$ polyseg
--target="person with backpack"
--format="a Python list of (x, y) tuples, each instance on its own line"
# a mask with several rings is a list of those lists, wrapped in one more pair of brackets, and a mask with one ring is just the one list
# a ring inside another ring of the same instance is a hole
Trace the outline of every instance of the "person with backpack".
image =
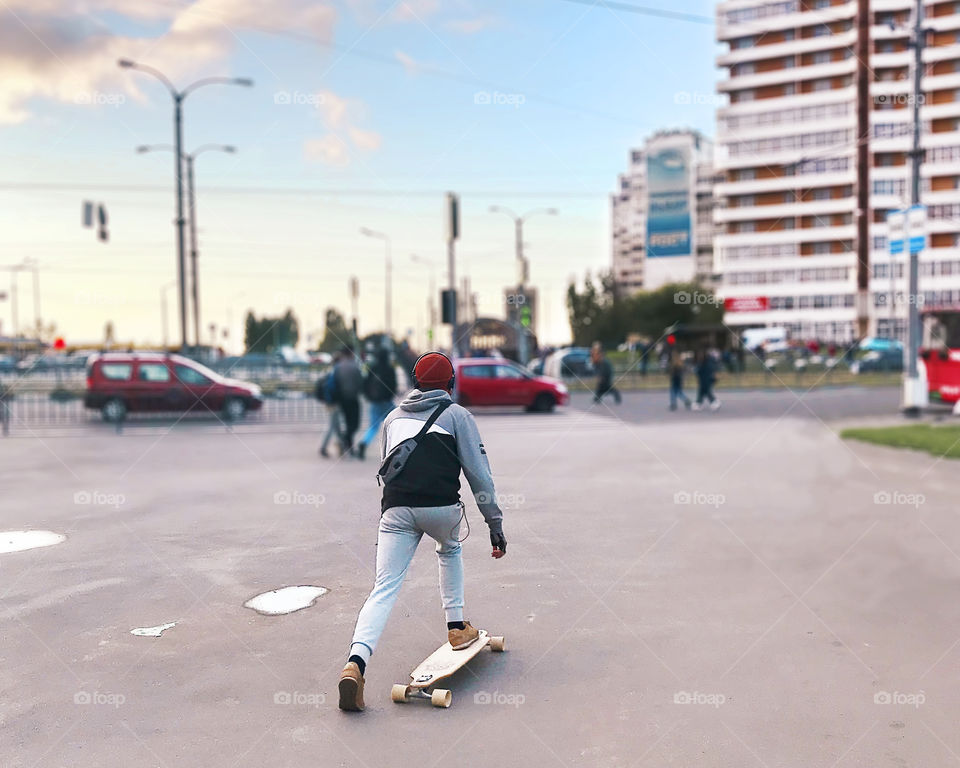
[(357, 446), (357, 458), (364, 460), (367, 445), (377, 436), (381, 425), (392, 408), (397, 389), (396, 371), (388, 349), (379, 348), (375, 360), (365, 376), (363, 388), (363, 393), (369, 404), (369, 426)]
[(328, 373), (319, 379), (316, 384), (314, 394), (317, 399), (326, 404), (328, 416), (328, 427), (318, 451), (323, 458), (329, 458), (328, 445), (333, 438), (342, 446), (342, 424), (340, 408), (337, 400), (336, 379), (332, 368)]
[(684, 361), (679, 351), (674, 350), (670, 353), (668, 367), (670, 379), (670, 410), (673, 411), (677, 409), (677, 399), (682, 400), (687, 410), (691, 409), (692, 404), (690, 400), (683, 391)]
[(490, 532), (493, 558), (502, 558), (508, 545), (503, 532), (502, 517), (486, 452), (472, 413), (451, 400), (455, 379), (452, 361), (437, 351), (420, 356), (413, 369), (416, 387), (385, 419), (381, 439), (381, 465), (378, 475), (383, 487), (377, 546), (375, 583), (358, 616), (347, 660), (339, 681), (339, 708), (348, 711), (363, 711), (364, 673), (391, 612), (419, 542), (425, 533), (436, 542), (440, 588), (447, 629), (447, 640), (455, 651), (468, 648), (480, 634), (464, 617), (464, 583), (459, 532), (465, 511), (459, 495), (461, 470), (465, 476)]
[(358, 364), (352, 347), (346, 345), (341, 351), (333, 372), (336, 399), (340, 409), (343, 425), (341, 436), (341, 455), (348, 454), (354, 455), (354, 437), (359, 425), (360, 417), (360, 395), (363, 384), (363, 375)]
[(698, 389), (696, 402), (692, 409), (701, 410), (704, 399), (709, 402), (711, 410), (717, 410), (720, 406), (720, 402), (712, 392), (717, 378), (715, 359), (709, 350), (705, 348), (698, 353), (696, 365), (696, 373), (698, 384)]
[(613, 367), (606, 355), (600, 342), (594, 342), (590, 351), (591, 360), (597, 376), (597, 382), (593, 400), (594, 404), (600, 403), (605, 394), (611, 394), (618, 405), (622, 400), (620, 392), (614, 385), (614, 374)]

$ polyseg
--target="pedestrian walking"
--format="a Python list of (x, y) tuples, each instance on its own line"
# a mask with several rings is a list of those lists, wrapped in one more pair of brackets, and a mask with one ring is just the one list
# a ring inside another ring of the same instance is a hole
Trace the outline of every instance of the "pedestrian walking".
[(678, 350), (673, 350), (670, 354), (668, 368), (670, 379), (670, 410), (673, 411), (677, 409), (677, 400), (683, 400), (686, 409), (690, 410), (692, 404), (690, 400), (683, 391), (684, 361)]
[(611, 394), (617, 404), (621, 404), (622, 398), (620, 392), (613, 384), (613, 368), (606, 356), (602, 346), (599, 342), (594, 342), (591, 348), (591, 360), (597, 375), (597, 383), (593, 402), (598, 404), (607, 393)]
[(319, 379), (315, 388), (315, 397), (326, 405), (328, 417), (328, 427), (319, 448), (319, 455), (325, 458), (329, 458), (328, 446), (332, 439), (336, 439), (338, 446), (342, 448), (343, 440), (341, 411), (337, 401), (336, 380), (333, 368), (327, 374)]
[(397, 380), (395, 367), (388, 350), (380, 347), (377, 352), (375, 360), (368, 371), (364, 380), (363, 393), (369, 404), (369, 425), (357, 447), (357, 458), (364, 460), (367, 446), (377, 437), (381, 425), (393, 406), (393, 400), (397, 391)]
[(360, 415), (360, 395), (363, 384), (363, 375), (358, 364), (352, 347), (346, 345), (341, 351), (339, 358), (334, 368), (334, 384), (336, 391), (336, 397), (343, 421), (341, 447), (341, 455), (347, 454), (354, 455), (354, 437), (359, 425)]
[(697, 399), (693, 410), (701, 410), (704, 400), (708, 401), (712, 410), (717, 410), (720, 406), (720, 402), (713, 393), (713, 388), (717, 377), (716, 372), (716, 360), (709, 350), (703, 349), (697, 354), (696, 371), (698, 386)]
[(378, 475), (384, 486), (377, 543), (375, 585), (359, 613), (346, 664), (338, 684), (340, 710), (363, 711), (364, 674), (394, 605), (405, 576), (423, 533), (436, 541), (440, 589), (447, 630), (447, 640), (455, 651), (468, 648), (480, 634), (464, 617), (464, 582), (459, 533), (465, 509), (459, 497), (461, 469), (466, 478), (489, 529), (493, 558), (504, 557), (507, 544), (502, 527), (502, 517), (486, 452), (472, 414), (451, 400), (455, 372), (450, 360), (439, 352), (424, 354), (414, 365), (416, 387), (384, 421), (380, 455), (382, 462)]

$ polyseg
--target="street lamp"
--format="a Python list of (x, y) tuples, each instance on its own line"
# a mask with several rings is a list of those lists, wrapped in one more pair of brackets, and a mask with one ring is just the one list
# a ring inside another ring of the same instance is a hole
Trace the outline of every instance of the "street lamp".
[(156, 78), (167, 88), (174, 102), (174, 149), (177, 243), (177, 269), (179, 288), (179, 299), (181, 344), (183, 348), (187, 348), (187, 322), (185, 277), (186, 273), (184, 241), (184, 225), (182, 169), (183, 164), (182, 143), (183, 136), (182, 123), (182, 105), (186, 97), (195, 90), (208, 85), (235, 85), (249, 87), (254, 84), (250, 78), (211, 77), (198, 80), (181, 90), (177, 90), (170, 80), (161, 72), (155, 68), (126, 59), (121, 59), (117, 62), (119, 67), (143, 72)]
[(428, 347), (432, 346), (435, 335), (436, 313), (435, 303), (436, 295), (436, 264), (433, 260), (426, 259), (416, 254), (411, 254), (410, 257), (413, 262), (421, 264), (428, 267), (430, 271), (429, 294), (428, 302), (429, 334)]
[[(200, 328), (200, 310), (198, 264), (198, 255), (194, 174), (194, 162), (196, 157), (206, 151), (219, 151), (232, 154), (236, 152), (236, 148), (231, 145), (215, 144), (204, 144), (192, 152), (183, 156), (187, 169), (188, 206), (189, 212), (191, 269), (194, 336), (195, 342), (199, 347), (201, 343)], [(137, 153), (146, 153), (154, 151), (173, 151), (174, 147), (167, 144), (141, 145), (136, 148)]]
[(360, 233), (365, 236), (383, 240), (385, 244), (385, 268), (386, 272), (385, 287), (385, 317), (386, 333), (388, 337), (392, 339), (392, 283), (391, 248), (391, 242), (389, 237), (385, 234), (365, 227), (360, 227)]
[(518, 215), (508, 208), (494, 205), (489, 207), (489, 212), (505, 214), (514, 221), (515, 229), (515, 245), (519, 279), (518, 284), (521, 291), (529, 279), (529, 265), (523, 254), (523, 237), (522, 232), (524, 222), (535, 215), (558, 215), (559, 211), (555, 208), (544, 208), (531, 210), (522, 215)]

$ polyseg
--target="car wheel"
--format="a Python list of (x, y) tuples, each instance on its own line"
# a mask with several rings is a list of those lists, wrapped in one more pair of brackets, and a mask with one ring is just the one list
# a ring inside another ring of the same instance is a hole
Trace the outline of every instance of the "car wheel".
[(552, 395), (546, 393), (540, 393), (535, 399), (533, 403), (532, 410), (538, 412), (551, 412), (555, 409), (556, 401)]
[(242, 399), (235, 397), (231, 397), (225, 401), (223, 410), (226, 421), (233, 421), (241, 419), (244, 415), (246, 410), (246, 405)]
[(120, 423), (125, 419), (127, 412), (127, 407), (122, 399), (114, 397), (107, 400), (103, 405), (101, 409), (103, 418), (106, 422), (113, 423)]

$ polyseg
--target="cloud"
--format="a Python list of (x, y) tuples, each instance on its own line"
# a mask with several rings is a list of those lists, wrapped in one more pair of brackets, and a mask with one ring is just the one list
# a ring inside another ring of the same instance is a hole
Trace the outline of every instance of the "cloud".
[[(136, 0), (89, 0), (72, 8), (62, 0), (4, 0), (0, 7), (0, 123), (17, 123), (30, 119), (35, 99), (48, 99), (65, 103), (99, 103), (91, 94), (128, 94), (141, 99), (146, 91), (146, 81), (117, 69), (117, 58), (131, 58), (155, 66), (176, 82), (190, 76), (209, 74), (214, 65), (223, 65), (236, 44), (235, 34), (257, 27), (263, 20), (262, 4), (254, 0), (199, 0), (186, 7)], [(337, 15), (332, 7), (305, 0), (273, 0), (270, 15), (285, 18), (285, 23), (331, 40)], [(99, 19), (99, 13), (123, 16), (128, 28), (145, 21), (167, 23), (166, 31), (160, 36), (117, 35)]]
[(346, 99), (330, 91), (318, 91), (320, 118), (330, 132), (320, 137), (306, 140), (303, 146), (305, 159), (337, 167), (349, 165), (352, 156), (351, 145), (355, 151), (368, 152), (378, 150), (382, 143), (382, 137), (378, 133), (358, 127), (356, 123), (362, 112), (362, 104), (354, 100)]
[(348, 134), (356, 147), (361, 150), (372, 151), (379, 149), (382, 139), (378, 133), (357, 128), (348, 128)]
[(397, 49), (394, 53), (394, 58), (402, 64), (407, 74), (415, 74), (419, 71), (420, 66), (414, 58), (405, 52)]
[(320, 138), (310, 139), (303, 143), (304, 157), (308, 160), (332, 166), (343, 167), (350, 163), (350, 151), (346, 143), (334, 134), (328, 134)]

